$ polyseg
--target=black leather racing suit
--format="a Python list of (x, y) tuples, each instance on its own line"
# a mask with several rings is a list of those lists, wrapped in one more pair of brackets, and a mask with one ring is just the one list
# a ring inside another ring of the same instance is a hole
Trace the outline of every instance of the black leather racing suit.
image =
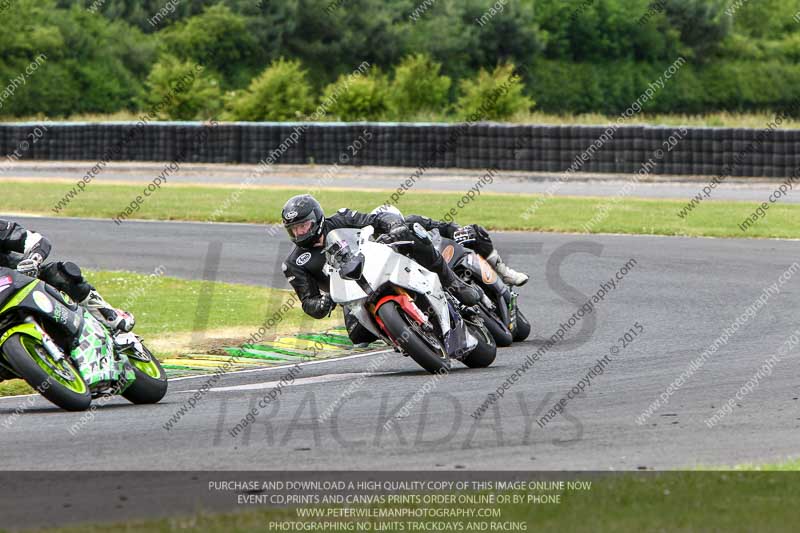
[[(44, 237), (34, 231), (30, 231), (15, 222), (0, 220), (0, 268), (16, 269), (18, 263), (34, 252), (38, 252), (43, 258), (47, 258), (52, 248), (50, 242)], [(93, 288), (83, 277), (79, 268), (74, 263), (64, 262), (53, 262), (44, 264), (40, 267), (38, 278), (69, 295), (74, 301), (79, 302), (85, 300)]]
[[(461, 228), (458, 224), (451, 222), (450, 223), (439, 221), (420, 215), (410, 215), (404, 218), (408, 224), (418, 223), (425, 229), (429, 231), (437, 229), (442, 237), (450, 239), (454, 239), (454, 232)], [(475, 229), (476, 238), (474, 242), (467, 243), (465, 246), (473, 250), (486, 259), (494, 250), (493, 243), (487, 231), (481, 226), (474, 224), (470, 225)]]
[[(315, 318), (322, 318), (330, 313), (333, 308), (329, 295), (329, 278), (323, 271), (325, 256), (322, 246), (307, 249), (295, 246), (282, 266), (284, 274), (301, 301), (304, 312)], [(345, 228), (362, 228), (369, 225), (375, 227), (376, 235), (385, 234), (394, 228), (409, 224), (400, 217), (390, 212), (383, 212), (375, 214), (366, 214), (348, 209), (341, 209), (335, 214), (326, 218), (323, 224), (323, 236), (336, 229)], [(412, 249), (411, 257), (421, 265), (442, 277), (445, 284), (448, 276), (453, 276), (452, 272), (430, 241), (419, 237), (414, 231), (409, 231), (407, 236), (416, 242)], [(351, 340), (355, 343), (370, 342), (375, 340), (374, 336), (359, 324), (349, 313), (345, 312), (345, 323)]]

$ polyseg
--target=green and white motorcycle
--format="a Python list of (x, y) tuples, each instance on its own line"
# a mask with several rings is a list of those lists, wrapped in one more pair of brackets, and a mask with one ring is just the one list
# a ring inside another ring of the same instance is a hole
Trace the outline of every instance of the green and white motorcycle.
[(82, 411), (89, 408), (93, 398), (119, 394), (135, 404), (157, 403), (167, 392), (167, 377), (159, 362), (133, 333), (112, 335), (107, 328), (58, 290), (40, 280), (29, 277), (7, 268), (0, 268), (0, 379), (21, 378), (48, 400), (65, 410)]

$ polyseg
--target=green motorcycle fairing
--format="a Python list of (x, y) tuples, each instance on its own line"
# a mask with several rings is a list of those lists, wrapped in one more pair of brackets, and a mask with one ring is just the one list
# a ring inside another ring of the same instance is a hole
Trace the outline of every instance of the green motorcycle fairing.
[(88, 311), (84, 311), (83, 320), (83, 326), (78, 337), (78, 345), (71, 351), (71, 357), (76, 363), (83, 378), (91, 388), (99, 383), (106, 382), (122, 383), (122, 387), (118, 389), (117, 393), (124, 391), (135, 379), (135, 375), (128, 358), (125, 354), (115, 350), (113, 338), (106, 328), (95, 319)]
[(25, 284), (24, 281), (31, 278), (19, 275), (14, 281), (12, 287), (17, 289), (3, 305), (0, 311), (0, 316), (12, 309), (21, 309), (27, 311), (33, 316), (44, 316), (71, 337), (77, 336), (82, 326), (82, 310), (74, 311), (57, 299), (49, 292), (46, 284), (38, 279)]

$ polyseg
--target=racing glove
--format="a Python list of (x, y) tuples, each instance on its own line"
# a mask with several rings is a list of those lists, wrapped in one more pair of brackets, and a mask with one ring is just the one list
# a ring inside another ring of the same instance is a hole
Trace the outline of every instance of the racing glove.
[(331, 314), (336, 305), (333, 301), (329, 294), (324, 293), (317, 296), (306, 298), (302, 303), (302, 307), (305, 313), (316, 319), (320, 319)]
[(470, 243), (475, 242), (477, 238), (477, 233), (475, 227), (472, 225), (462, 227), (454, 232), (453, 237), (455, 241), (462, 245), (466, 245)]
[(409, 240), (413, 240), (409, 228), (403, 223), (394, 226), (388, 233), (390, 243), (391, 242), (404, 241)]
[(27, 276), (35, 278), (38, 277), (40, 267), (44, 259), (42, 253), (35, 248), (26, 254), (18, 264), (16, 270), (20, 273)]
[(404, 224), (398, 224), (400, 225), (395, 225), (386, 233), (379, 235), (376, 239), (377, 242), (384, 244), (388, 244), (399, 241), (411, 240), (411, 236), (408, 227)]

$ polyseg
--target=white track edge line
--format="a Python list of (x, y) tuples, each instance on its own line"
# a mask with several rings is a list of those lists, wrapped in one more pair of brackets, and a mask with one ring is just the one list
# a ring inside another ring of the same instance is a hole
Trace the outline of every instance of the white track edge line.
[[(315, 361), (307, 361), (299, 363), (244, 370), (223, 373), (224, 376), (231, 375), (269, 371), (297, 366), (308, 366), (312, 365), (359, 358), (394, 351), (391, 349), (383, 349), (383, 350), (351, 355), (337, 358), (333, 358)], [(192, 379), (204, 378), (210, 377), (213, 373), (208, 374), (203, 374), (192, 376), (185, 376), (167, 380), (170, 382), (182, 381)], [(12, 399), (25, 398), (33, 396), (38, 396), (38, 394), (27, 394), (25, 395), (20, 395), (0, 397), (0, 402)], [(183, 391), (175, 391), (175, 393)]]

